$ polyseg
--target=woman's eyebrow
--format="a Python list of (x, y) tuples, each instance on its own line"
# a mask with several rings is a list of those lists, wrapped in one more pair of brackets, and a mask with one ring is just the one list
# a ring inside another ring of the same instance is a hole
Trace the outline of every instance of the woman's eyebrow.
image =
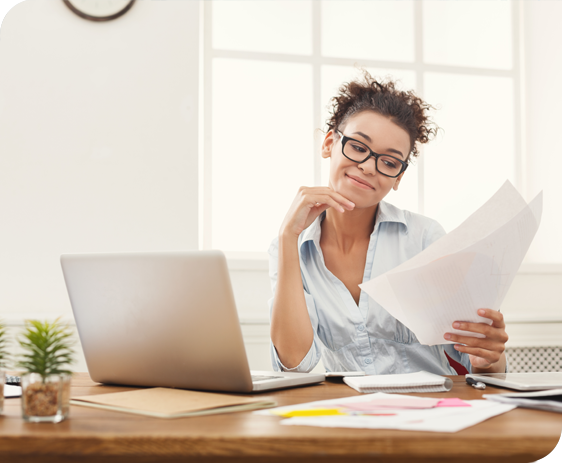
[[(357, 131), (358, 132), (353, 132), (353, 134), (356, 134), (361, 136), (369, 142), (372, 142), (372, 139), (367, 135), (361, 132)], [(398, 150), (391, 148), (389, 148), (385, 151), (391, 152), (397, 154), (401, 157), (404, 158), (403, 153)]]

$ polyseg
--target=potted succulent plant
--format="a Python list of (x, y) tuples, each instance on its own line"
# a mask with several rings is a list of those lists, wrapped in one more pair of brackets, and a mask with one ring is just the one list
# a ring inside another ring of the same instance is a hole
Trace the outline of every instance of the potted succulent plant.
[(7, 330), (5, 325), (0, 321), (0, 414), (3, 410), (4, 396), (5, 374), (3, 370), (7, 365), (8, 360), (7, 343)]
[(73, 362), (72, 333), (69, 327), (60, 323), (59, 318), (53, 322), (26, 321), (24, 331), (18, 341), (23, 351), (17, 366), (25, 371), (21, 378), (22, 391), (22, 412), (24, 420), (34, 422), (60, 422), (68, 416), (69, 409), (71, 372), (66, 368)]

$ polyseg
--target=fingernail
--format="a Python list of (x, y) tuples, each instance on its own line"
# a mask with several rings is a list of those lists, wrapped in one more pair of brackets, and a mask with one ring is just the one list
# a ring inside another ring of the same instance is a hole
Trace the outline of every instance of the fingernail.
[(455, 344), (454, 347), (454, 348), (458, 350), (460, 347), (460, 346)]
[(349, 203), (351, 206), (355, 206), (355, 204), (353, 202), (349, 201)]
[(454, 322), (452, 326), (455, 328), (460, 328), (460, 323), (458, 322)]
[(445, 339), (449, 340), (451, 337), (452, 336), (448, 333), (447, 332), (444, 336)]
[(478, 312), (479, 315), (485, 315), (486, 313), (487, 312), (483, 309), (479, 309)]
[(340, 212), (342, 212), (343, 214), (344, 210), (343, 208), (342, 208), (340, 208)]

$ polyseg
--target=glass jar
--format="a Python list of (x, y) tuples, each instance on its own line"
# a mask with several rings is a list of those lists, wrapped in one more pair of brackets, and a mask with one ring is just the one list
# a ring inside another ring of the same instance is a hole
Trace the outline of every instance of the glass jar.
[(21, 403), (22, 407), (22, 414), (25, 421), (32, 422), (48, 422), (55, 423), (60, 422), (67, 418), (69, 413), (70, 391), (70, 384), (71, 376), (66, 374), (57, 375), (50, 375), (44, 378), (40, 374), (34, 373), (26, 374), (21, 377), (22, 395)]

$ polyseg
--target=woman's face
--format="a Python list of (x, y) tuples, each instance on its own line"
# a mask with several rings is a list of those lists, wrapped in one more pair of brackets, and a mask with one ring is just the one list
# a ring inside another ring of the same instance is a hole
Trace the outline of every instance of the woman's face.
[[(342, 154), (342, 138), (331, 130), (326, 136), (322, 146), (322, 157), (331, 158), (329, 186), (355, 204), (357, 209), (376, 206), (392, 189), (397, 189), (404, 172), (397, 178), (387, 177), (377, 171), (374, 157), (363, 163), (359, 164), (348, 159)], [(372, 111), (363, 111), (350, 116), (345, 126), (338, 128), (343, 135), (362, 142), (377, 154), (388, 154), (406, 162), (410, 149), (410, 138), (407, 132), (388, 118)]]

